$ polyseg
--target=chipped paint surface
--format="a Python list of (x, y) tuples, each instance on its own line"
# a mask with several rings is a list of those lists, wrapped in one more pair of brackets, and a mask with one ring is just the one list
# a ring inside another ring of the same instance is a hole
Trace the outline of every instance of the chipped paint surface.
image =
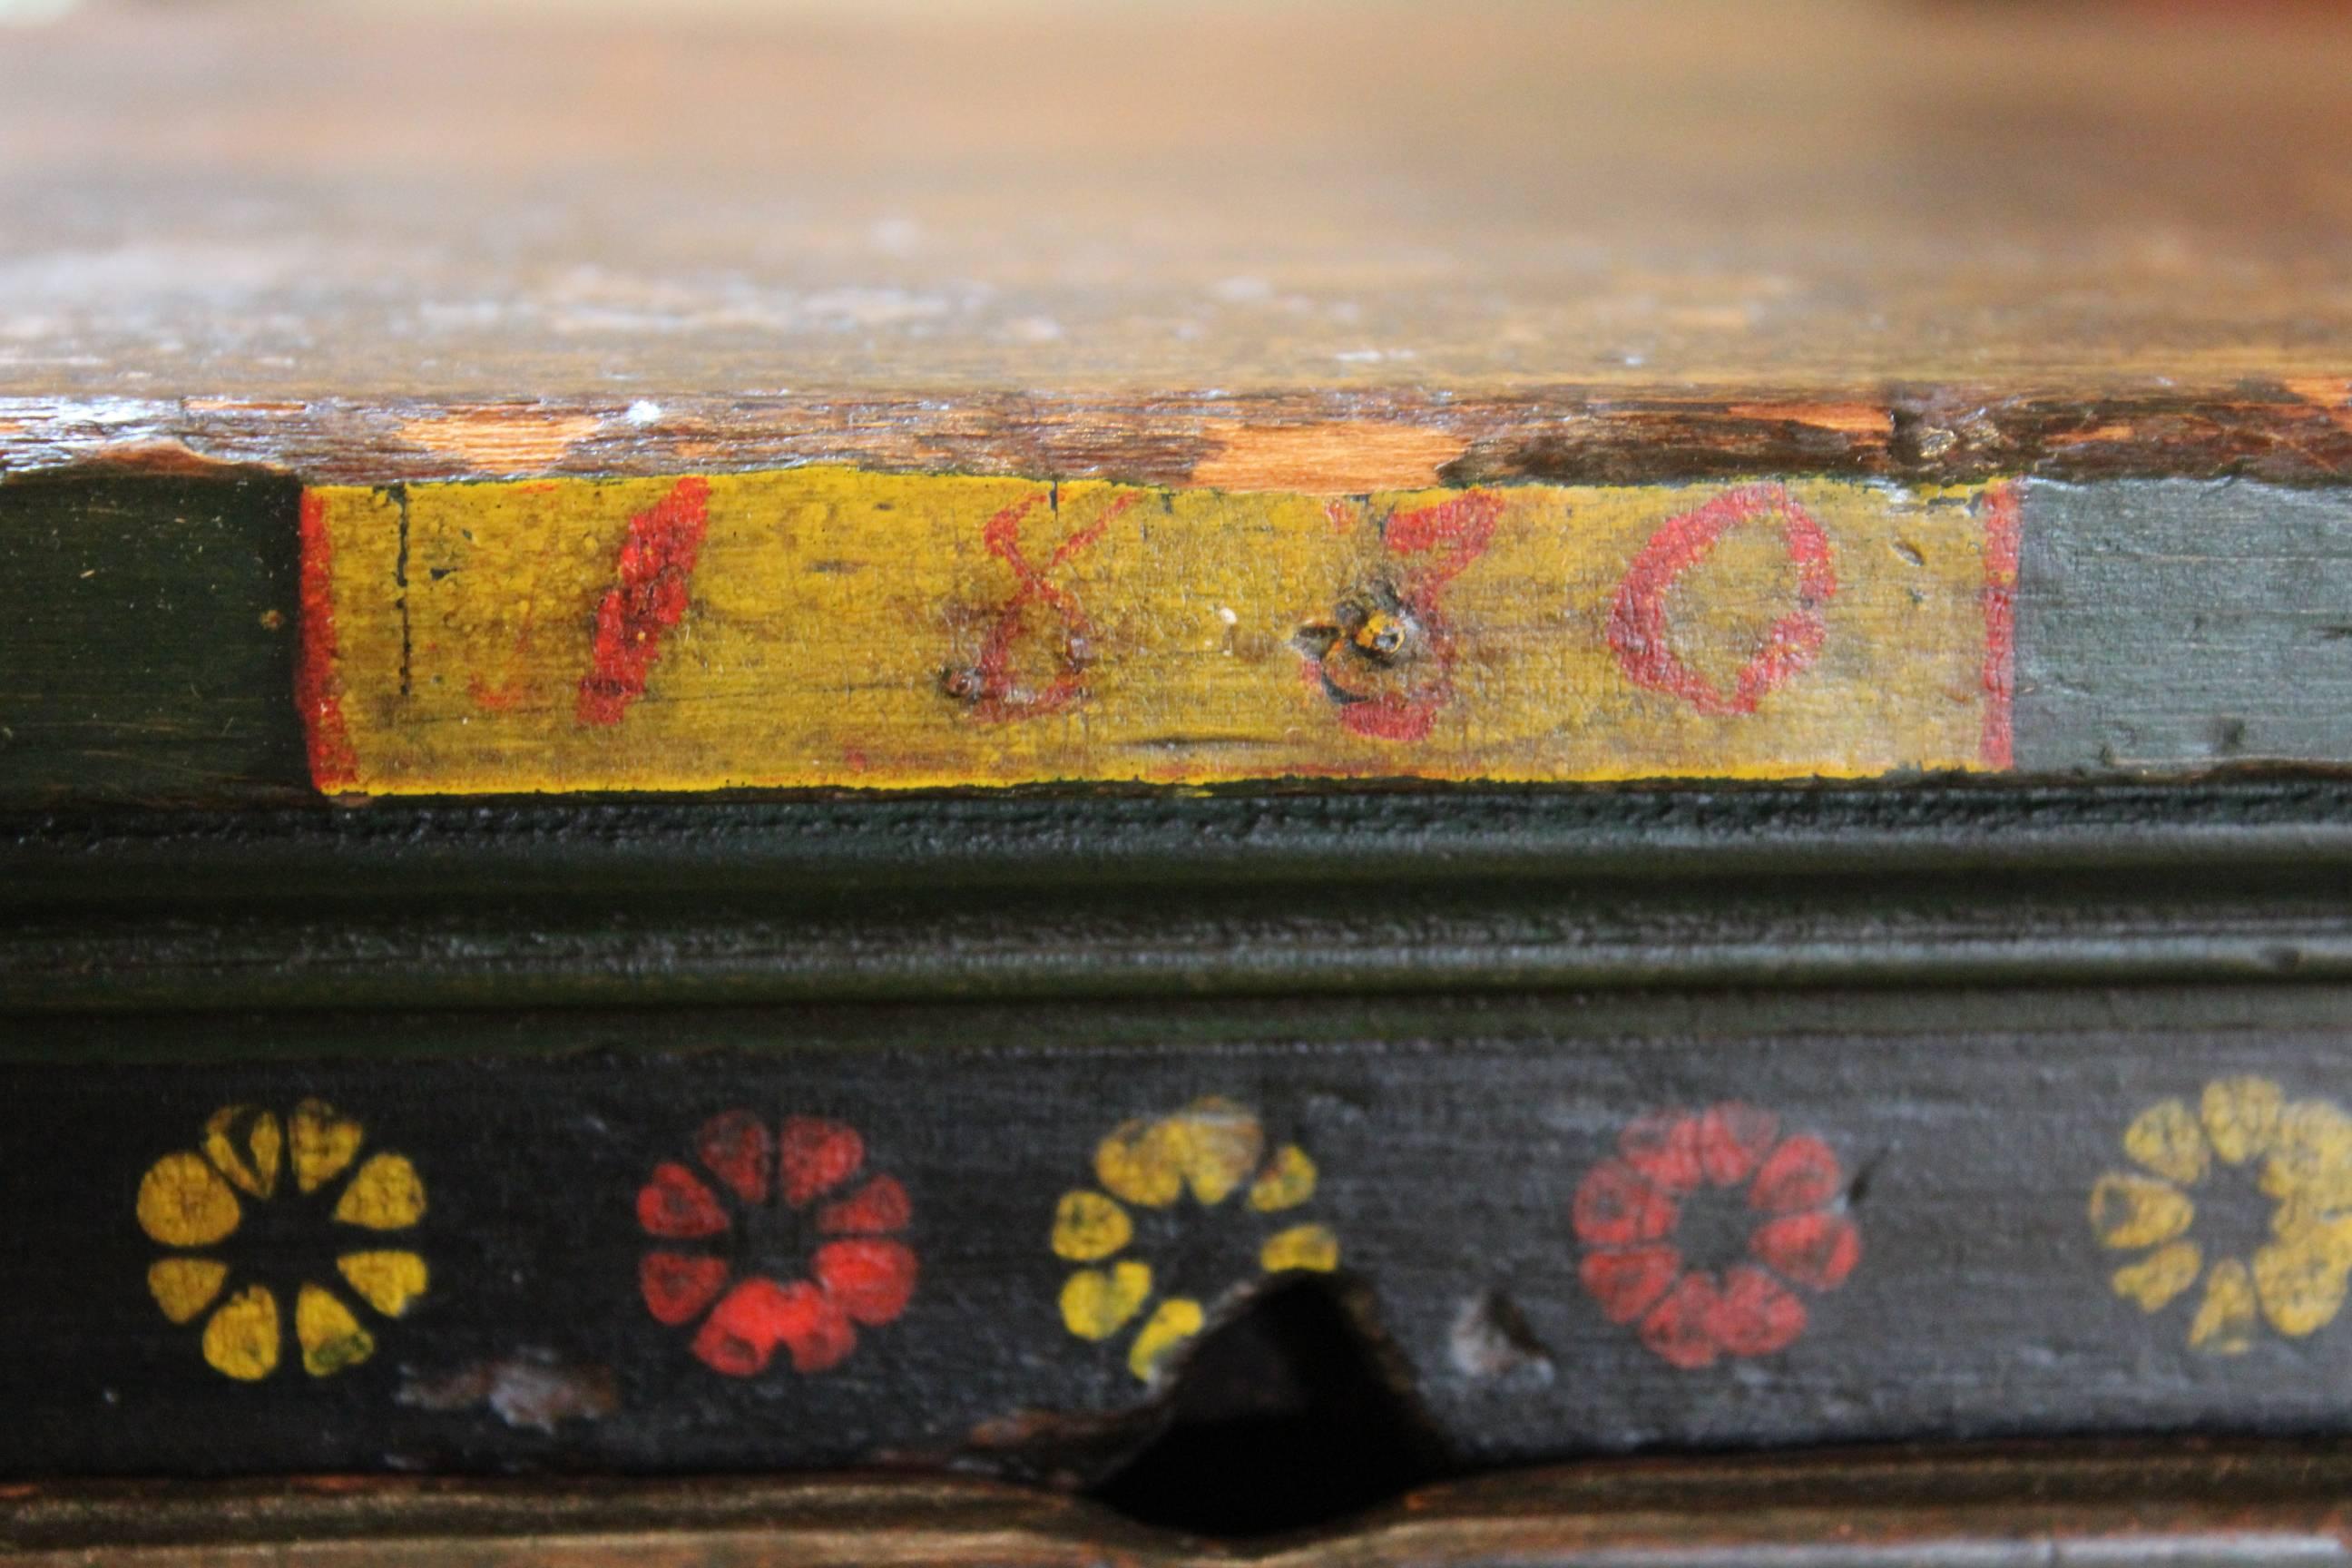
[(450, 1413), (486, 1408), (509, 1427), (552, 1436), (565, 1421), (593, 1422), (608, 1418), (621, 1407), (618, 1379), (608, 1365), (567, 1361), (543, 1347), (529, 1347), (509, 1356), (471, 1363), (442, 1376), (407, 1375), (395, 1398), (398, 1404), (431, 1412)]
[(596, 433), (604, 422), (591, 415), (552, 411), (533, 405), (461, 405), (403, 422), (397, 429), (401, 438), (436, 455), (455, 458), (469, 468), (494, 475), (528, 474), (559, 463), (578, 444)]
[(1422, 427), (1358, 422), (1336, 422), (1277, 426), (1243, 426), (1229, 433), (1219, 450), (1195, 467), (1192, 483), (1212, 489), (1284, 491), (1344, 495), (1387, 489), (1419, 489), (1441, 483), (1441, 468), (1463, 456), (1469, 444), (1465, 437)]
[(1989, 690), (1986, 489), (1901, 489), (1832, 480), (1736, 488), (1613, 487), (1384, 491), (1336, 500), (1301, 491), (1235, 493), (814, 469), (717, 478), (313, 489), (305, 504), (305, 658), (299, 690), (320, 789), (362, 794), (995, 785), (1067, 781), (1181, 784), (1306, 776), (1515, 781), (1859, 776), (1986, 765)]

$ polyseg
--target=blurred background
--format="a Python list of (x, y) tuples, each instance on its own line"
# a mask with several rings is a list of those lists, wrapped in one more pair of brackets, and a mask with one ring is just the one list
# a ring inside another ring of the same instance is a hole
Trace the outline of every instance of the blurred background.
[(208, 364), (286, 393), (762, 391), (822, 384), (1295, 385), (1699, 383), (1768, 367), (1790, 384), (2168, 363), (2177, 374), (2338, 352), (2352, 309), (2352, 8), (2316, 5), (2031, 5), (1890, 0), (0, 0), (0, 385), (79, 392), (204, 387)]

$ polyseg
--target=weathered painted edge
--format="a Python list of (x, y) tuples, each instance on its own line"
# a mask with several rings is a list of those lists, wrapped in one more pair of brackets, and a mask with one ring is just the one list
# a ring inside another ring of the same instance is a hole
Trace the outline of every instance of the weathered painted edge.
[(2352, 552), (2348, 492), (2165, 480), (1924, 489), (1829, 480), (1738, 486), (1520, 487), (1317, 497), (810, 470), (700, 479), (310, 490), (304, 502), (302, 710), (316, 785), (337, 795), (1043, 786), (1186, 786), (1304, 780), (1530, 783), (1911, 777), (1942, 771), (2149, 777), (2251, 764), (2352, 764), (2352, 595), (2336, 565)]
[(2352, 1558), (2345, 1540), (2352, 1479), (2336, 1451), (2277, 1445), (2109, 1445), (1909, 1454), (1859, 1452), (1787, 1458), (1591, 1464), (1425, 1489), (1364, 1520), (1273, 1543), (1217, 1545), (1140, 1530), (1104, 1510), (1066, 1497), (961, 1480), (850, 1476), (822, 1479), (569, 1483), (409, 1480), (61, 1485), (9, 1488), (0, 1550), (31, 1568), (78, 1568), (96, 1556), (165, 1568), (266, 1562), (291, 1568), (526, 1568), (556, 1554), (588, 1568), (641, 1563), (651, 1550), (677, 1561), (768, 1568), (835, 1568), (921, 1563), (1084, 1568), (1108, 1559), (1149, 1568), (1454, 1568), (1503, 1561), (1571, 1568), (1636, 1561), (1661, 1568), (1698, 1568), (1759, 1554), (1797, 1568), (1879, 1563), (2028, 1568), (2069, 1556), (2270, 1568), (2323, 1568)]
[[(1979, 668), (1959, 679), (1983, 696), (1981, 720), (2008, 697), (2012, 779), (2166, 780), (2284, 767), (2340, 772), (2352, 758), (2341, 715), (2352, 707), (2352, 595), (2343, 591), (2342, 542), (2352, 536), (2352, 491), (2249, 484), (2119, 479), (2076, 486), (2035, 479), (2021, 486), (2015, 589), (1985, 584)], [(318, 682), (297, 682), (304, 628), (299, 489), (277, 480), (115, 477), (0, 485), (0, 526), (12, 548), (5, 598), (17, 629), (0, 644), (0, 801), (16, 809), (97, 803), (232, 805), (317, 801), (298, 710), (320, 700)], [(1770, 563), (1770, 530), (1736, 531), (1685, 582), (1687, 588), (1744, 551)], [(1223, 786), (1261, 793), (1312, 787), (1327, 795), (1380, 782), (1324, 778)], [(1067, 796), (1170, 789), (1166, 784), (1056, 785)], [(1513, 623), (1500, 636), (1520, 648), (1541, 647), (1543, 626)], [(1444, 604), (1465, 607), (1483, 562), (1446, 587)], [(976, 595), (979, 642), (1007, 595)], [(595, 633), (586, 612), (572, 632), (583, 672)], [(1368, 766), (1398, 744), (1354, 738)], [(1550, 603), (1538, 590), (1505, 604), (1533, 615)], [(944, 659), (920, 672), (929, 696), (950, 670)], [(1976, 763), (2000, 755), (1979, 722)], [(2011, 633), (2005, 685), (1996, 630)], [(974, 577), (1010, 567), (985, 557)], [(648, 669), (649, 690), (666, 679), (657, 660)], [(1335, 594), (1314, 613), (1328, 626)], [(1304, 684), (1274, 695), (1300, 701)]]
[(1490, 394), (1391, 391), (1125, 395), (839, 388), (786, 395), (712, 395), (647, 389), (615, 398), (553, 396), (501, 400), (223, 397), (0, 397), (0, 474), (248, 472), (331, 484), (749, 472), (808, 464), (844, 464), (888, 472), (1039, 475), (1147, 486), (1231, 485), (1347, 493), (1373, 489), (1517, 483), (1622, 484), (1829, 474), (1921, 484), (1968, 483), (2011, 474), (2080, 482), (2137, 478), (2333, 486), (2352, 473), (2352, 375), (2200, 384), (2180, 378), (2088, 390), (1993, 384), (1688, 387), (1555, 385)]
[(1870, 776), (2009, 765), (2018, 517), (2014, 488), (1918, 490), (1820, 480), (1717, 489), (1519, 487), (1328, 499), (1287, 492), (1174, 491), (814, 468), (712, 479), (310, 490), (303, 500), (303, 661), (299, 690), (316, 784), (331, 795), (1106, 784), (1189, 785), (1299, 777), (1524, 782)]

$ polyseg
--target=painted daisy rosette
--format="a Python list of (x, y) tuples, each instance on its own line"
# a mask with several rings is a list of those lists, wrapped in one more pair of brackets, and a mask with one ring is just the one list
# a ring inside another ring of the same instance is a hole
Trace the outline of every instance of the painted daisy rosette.
[(1199, 1298), (1168, 1291), (1161, 1270), (1139, 1252), (1138, 1214), (1171, 1216), (1187, 1197), (1204, 1211), (1232, 1206), (1267, 1222), (1255, 1247), (1255, 1261), (1263, 1273), (1331, 1272), (1339, 1265), (1339, 1241), (1328, 1226), (1295, 1216), (1314, 1197), (1319, 1172), (1300, 1146), (1287, 1142), (1269, 1152), (1262, 1121), (1245, 1107), (1209, 1096), (1168, 1117), (1131, 1120), (1114, 1130), (1096, 1149), (1095, 1173), (1100, 1187), (1067, 1191), (1056, 1204), (1050, 1241), (1056, 1258), (1082, 1265), (1066, 1278), (1058, 1300), (1065, 1327), (1080, 1340), (1108, 1342), (1135, 1325), (1126, 1361), (1135, 1377), (1149, 1382), (1204, 1328), (1208, 1312)]
[(134, 1205), (138, 1222), (151, 1239), (174, 1251), (149, 1267), (148, 1289), (169, 1321), (183, 1325), (205, 1318), (200, 1344), (206, 1363), (238, 1381), (260, 1381), (278, 1368), (284, 1348), (285, 1306), (278, 1285), (239, 1277), (235, 1243), (251, 1207), (291, 1207), (289, 1220), (305, 1228), (315, 1223), (336, 1279), (301, 1279), (292, 1289), (292, 1327), (303, 1370), (313, 1377), (327, 1377), (369, 1360), (377, 1344), (352, 1301), (387, 1320), (402, 1317), (428, 1287), (428, 1266), (413, 1249), (370, 1245), (364, 1233), (395, 1234), (415, 1227), (425, 1212), (425, 1190), (411, 1161), (397, 1152), (376, 1152), (361, 1161), (366, 1135), (362, 1124), (318, 1100), (304, 1100), (283, 1122), (273, 1111), (245, 1105), (225, 1106), (207, 1121), (200, 1148), (167, 1153), (146, 1170)]
[[(2114, 1292), (2154, 1315), (2202, 1285), (2185, 1333), (2190, 1349), (2225, 1356), (2251, 1350), (2263, 1323), (2286, 1338), (2309, 1336), (2338, 1316), (2352, 1271), (2352, 1117), (2333, 1102), (2316, 1099), (2289, 1100), (2278, 1083), (2249, 1075), (2209, 1081), (2193, 1109), (2184, 1099), (2168, 1099), (2146, 1109), (2126, 1128), (2121, 1143), (2131, 1166), (2103, 1173), (2089, 1195), (2089, 1220), (2102, 1247), (2139, 1255), (2110, 1276)], [(2200, 1206), (2225, 1206), (2232, 1176), (2268, 1203), (2267, 1225), (2258, 1242), (2233, 1247), (2200, 1219)]]
[(750, 1377), (765, 1372), (781, 1347), (800, 1374), (827, 1371), (847, 1359), (858, 1344), (858, 1330), (889, 1325), (906, 1310), (916, 1288), (919, 1260), (903, 1237), (913, 1220), (909, 1195), (896, 1176), (867, 1173), (865, 1140), (855, 1128), (828, 1119), (789, 1115), (776, 1124), (750, 1110), (734, 1109), (706, 1121), (694, 1141), (695, 1165), (671, 1160), (658, 1163), (636, 1197), (638, 1225), (654, 1244), (640, 1259), (639, 1286), (648, 1313), (667, 1327), (693, 1329), (688, 1350), (701, 1363), (727, 1376)]
[[(1610, 1322), (1636, 1325), (1643, 1345), (1670, 1364), (1687, 1371), (1711, 1366), (1719, 1357), (1754, 1358), (1785, 1351), (1805, 1332), (1810, 1314), (1804, 1297), (1842, 1288), (1862, 1258), (1861, 1232), (1846, 1210), (1847, 1178), (1833, 1151), (1810, 1131), (1786, 1135), (1773, 1112), (1735, 1101), (1641, 1117), (1622, 1130), (1616, 1155), (1591, 1167), (1575, 1193), (1570, 1221), (1583, 1250), (1580, 1279)], [(1711, 1202), (1733, 1213), (1743, 1245), (1736, 1260), (1696, 1259), (1685, 1254), (1685, 1219), (1692, 1207)]]

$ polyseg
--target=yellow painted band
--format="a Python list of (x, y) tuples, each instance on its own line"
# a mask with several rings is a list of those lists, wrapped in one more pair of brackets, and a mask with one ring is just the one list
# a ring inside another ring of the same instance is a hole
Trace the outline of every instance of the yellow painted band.
[(704, 478), (316, 489), (305, 500), (303, 712), (322, 790), (383, 794), (1009, 785), (1063, 782), (1183, 785), (1292, 777), (1523, 781), (1854, 776), (1987, 766), (1990, 734), (2007, 732), (1989, 670), (1988, 488), (1914, 489), (1827, 479), (1726, 487), (1523, 487), (1327, 497), (811, 469)]

